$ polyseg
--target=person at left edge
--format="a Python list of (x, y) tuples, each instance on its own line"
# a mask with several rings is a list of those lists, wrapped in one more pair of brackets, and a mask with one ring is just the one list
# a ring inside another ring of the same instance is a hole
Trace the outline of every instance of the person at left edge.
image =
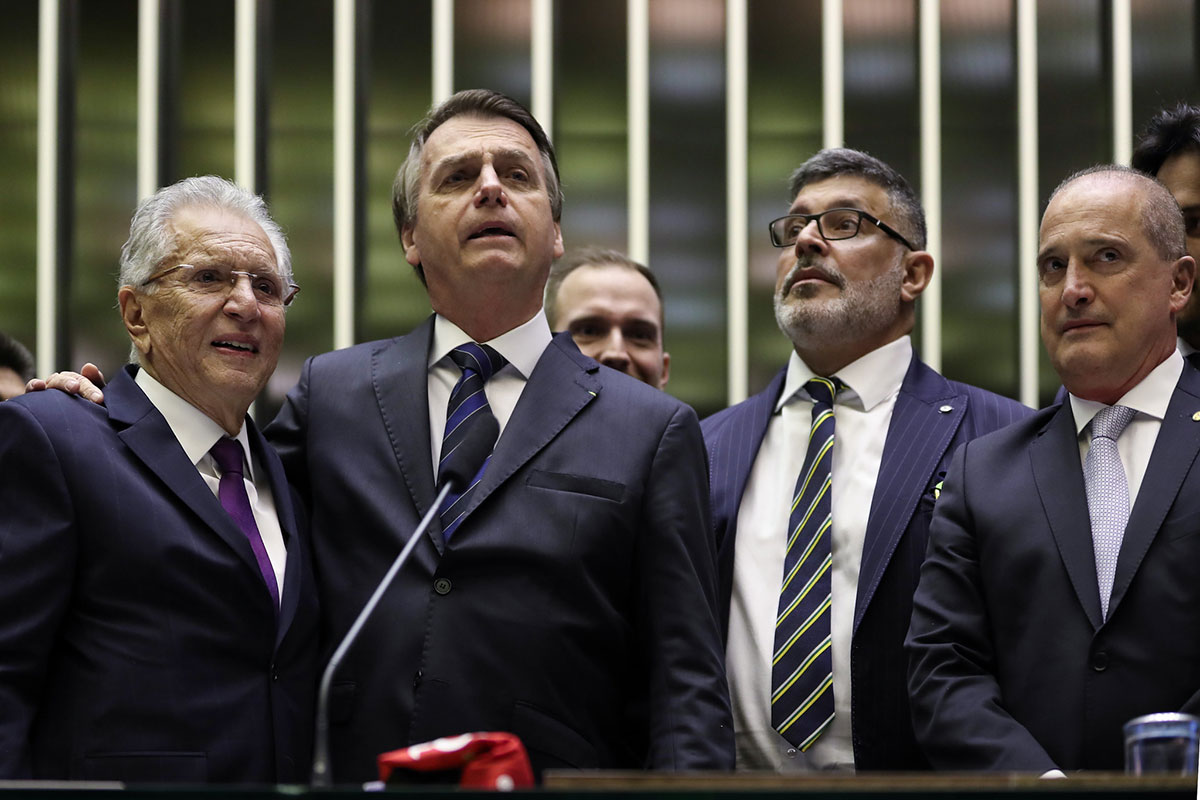
[[(118, 296), (119, 311), (133, 344), (133, 361), (105, 388), (105, 407), (59, 392), (34, 392), (0, 404), (0, 738), (0, 778), (120, 780), (131, 783), (280, 783), (306, 780), (311, 748), (318, 609), (307, 546), (281, 464), (245, 412), (274, 370), (284, 333), (285, 306), (294, 292), (287, 244), (261, 199), (217, 177), (184, 179), (139, 204), (122, 252)], [(241, 523), (224, 507), (239, 491), (253, 521)], [(211, 452), (231, 453), (226, 476)]]
[(725, 769), (733, 765), (732, 729), (715, 612), (714, 544), (710, 533), (704, 447), (694, 411), (656, 389), (583, 356), (566, 333), (552, 338), (541, 303), (552, 260), (562, 254), (561, 195), (553, 147), (538, 122), (515, 100), (489, 90), (467, 90), (448, 99), (421, 122), (395, 184), (394, 211), (406, 258), (424, 281), (434, 313), (409, 334), (312, 357), (268, 433), (310, 509), (329, 640), (339, 641), (435, 497), (437, 469), (451, 392), (462, 373), (450, 353), (465, 342), (486, 343), (506, 360), (483, 389), (502, 432), (460, 521), (447, 541), (437, 524), (416, 547), (336, 676), (330, 714), (332, 777), (335, 783), (373, 778), (377, 753), (445, 736), (480, 730), (513, 731), (523, 740), (536, 774), (547, 768)]

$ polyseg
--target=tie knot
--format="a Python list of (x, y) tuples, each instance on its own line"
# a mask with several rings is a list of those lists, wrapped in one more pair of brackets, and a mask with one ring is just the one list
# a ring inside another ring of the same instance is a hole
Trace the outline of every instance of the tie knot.
[(472, 370), (486, 383), (495, 372), (503, 368), (508, 362), (504, 357), (488, 345), (469, 342), (451, 350), (450, 357), (462, 371)]
[(243, 451), (241, 445), (235, 440), (228, 437), (221, 437), (213, 446), (209, 452), (216, 463), (222, 474), (233, 473), (239, 475), (243, 475)]
[(805, 384), (805, 388), (815, 405), (819, 406), (832, 407), (837, 392), (844, 388), (844, 384), (836, 376), (831, 378), (819, 377), (814, 377)]
[(1091, 420), (1092, 438), (1107, 438), (1115, 441), (1132, 419), (1136, 413), (1134, 409), (1119, 405), (1102, 408)]

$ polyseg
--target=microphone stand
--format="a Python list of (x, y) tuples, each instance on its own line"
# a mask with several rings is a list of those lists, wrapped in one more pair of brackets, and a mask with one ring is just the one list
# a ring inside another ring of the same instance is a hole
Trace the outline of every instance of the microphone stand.
[(323, 673), (317, 697), (316, 726), (314, 742), (314, 755), (311, 784), (315, 788), (330, 788), (332, 784), (329, 761), (328, 703), (333, 676), (347, 652), (416, 544), (422, 538), (445, 498), (456, 482), (447, 480), (415, 531), (407, 542), (335, 651)]

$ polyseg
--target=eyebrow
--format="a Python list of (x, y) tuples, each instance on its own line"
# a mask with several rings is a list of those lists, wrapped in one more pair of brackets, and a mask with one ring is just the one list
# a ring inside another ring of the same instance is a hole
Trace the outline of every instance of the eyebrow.
[[(829, 210), (837, 208), (852, 208), (858, 210), (867, 210), (862, 202), (862, 198), (839, 197), (834, 199), (825, 210)], [(798, 206), (794, 204), (789, 210), (789, 214), (807, 213), (799, 211), (799, 208), (807, 206)]]
[[(1109, 235), (1111, 236), (1093, 236), (1083, 240), (1082, 245), (1090, 247), (1123, 247), (1127, 245), (1127, 240)], [(1037, 257), (1039, 260), (1047, 255), (1058, 252), (1064, 249), (1071, 249), (1068, 247), (1056, 242), (1038, 250)]]
[[(430, 171), (432, 175), (448, 170), (452, 170), (471, 163), (482, 161), (485, 154), (483, 150), (473, 150), (466, 152), (450, 155), (433, 164)], [(521, 149), (513, 148), (505, 148), (490, 151), (495, 162), (517, 162), (532, 166), (534, 162), (530, 155)]]

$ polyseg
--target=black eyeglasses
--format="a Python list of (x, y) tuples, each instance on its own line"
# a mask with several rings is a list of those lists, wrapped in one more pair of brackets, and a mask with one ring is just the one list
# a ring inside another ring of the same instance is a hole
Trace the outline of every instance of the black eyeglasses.
[(820, 234), (827, 242), (853, 238), (859, 234), (862, 221), (867, 220), (889, 236), (897, 240), (911, 250), (917, 250), (899, 232), (865, 211), (849, 208), (833, 208), (817, 214), (790, 214), (771, 221), (769, 227), (772, 244), (777, 247), (788, 247), (794, 245), (803, 229), (811, 222), (815, 220)]

